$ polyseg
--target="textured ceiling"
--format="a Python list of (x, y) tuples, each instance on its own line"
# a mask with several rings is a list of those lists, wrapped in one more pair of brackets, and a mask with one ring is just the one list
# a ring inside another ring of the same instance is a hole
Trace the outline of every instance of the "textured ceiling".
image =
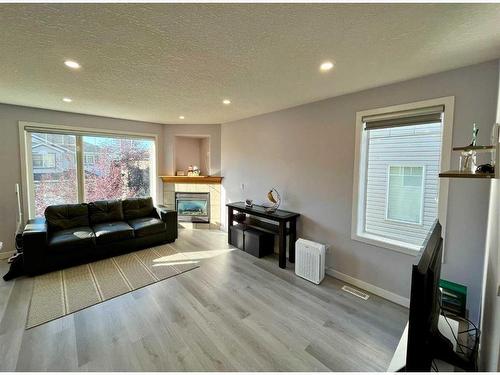
[[(0, 102), (161, 123), (221, 123), (360, 90), (472, 64), (500, 57), (500, 4), (174, 4), (1, 4), (0, 9)], [(328, 59), (336, 61), (336, 69), (326, 74), (319, 73), (319, 63)], [(69, 58), (81, 62), (82, 70), (70, 71), (62, 63)], [(223, 106), (221, 100), (226, 97), (232, 100), (231, 106)], [(63, 96), (74, 98), (72, 103), (61, 102)]]

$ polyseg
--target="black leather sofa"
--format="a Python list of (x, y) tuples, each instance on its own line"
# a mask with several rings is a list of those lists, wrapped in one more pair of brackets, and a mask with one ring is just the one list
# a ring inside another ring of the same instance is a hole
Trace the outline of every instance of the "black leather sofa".
[(177, 237), (177, 212), (161, 208), (155, 208), (151, 198), (136, 198), (121, 200), (99, 201), (89, 203), (60, 205), (46, 207), (44, 218), (39, 218), (29, 221), (23, 233), (24, 269), (26, 274), (33, 275), (80, 264), (161, 244), (175, 241)]

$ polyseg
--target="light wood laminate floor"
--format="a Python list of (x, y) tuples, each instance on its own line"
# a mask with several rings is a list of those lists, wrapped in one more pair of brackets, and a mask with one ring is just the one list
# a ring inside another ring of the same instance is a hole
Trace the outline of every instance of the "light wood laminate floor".
[[(366, 301), (341, 291), (342, 282), (330, 277), (317, 286), (295, 276), (291, 267), (284, 271), (278, 267), (277, 259), (272, 257), (258, 259), (228, 246), (226, 234), (220, 231), (198, 230), (180, 230), (180, 238), (172, 245), (178, 250), (201, 262), (201, 267), (29, 330), (24, 329), (33, 281), (30, 277), (8, 282), (0, 281), (0, 370), (37, 371), (184, 371), (383, 371), (387, 368), (407, 319), (407, 309), (375, 296)], [(7, 264), (2, 260), (0, 271), (2, 275), (7, 271)]]

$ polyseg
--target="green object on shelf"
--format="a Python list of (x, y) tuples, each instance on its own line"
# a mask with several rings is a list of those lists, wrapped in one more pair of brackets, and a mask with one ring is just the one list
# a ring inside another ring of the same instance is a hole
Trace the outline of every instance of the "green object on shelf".
[(442, 309), (450, 313), (466, 318), (466, 307), (467, 287), (463, 285), (446, 280), (440, 279), (439, 285), (442, 291)]

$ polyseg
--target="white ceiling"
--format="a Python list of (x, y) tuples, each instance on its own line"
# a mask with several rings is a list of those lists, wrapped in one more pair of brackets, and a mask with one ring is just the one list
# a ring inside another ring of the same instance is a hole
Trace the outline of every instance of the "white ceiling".
[[(67, 111), (162, 123), (217, 123), (226, 122), (343, 94), (472, 64), (500, 57), (500, 4), (170, 4), (1, 4), (0, 9), (0, 102)], [(318, 72), (320, 63), (328, 59), (336, 61), (336, 69), (326, 74)], [(72, 72), (62, 64), (68, 57), (82, 63), (82, 70)], [(222, 98), (230, 98), (233, 104), (224, 107)], [(73, 103), (61, 102), (64, 96), (73, 98)]]

